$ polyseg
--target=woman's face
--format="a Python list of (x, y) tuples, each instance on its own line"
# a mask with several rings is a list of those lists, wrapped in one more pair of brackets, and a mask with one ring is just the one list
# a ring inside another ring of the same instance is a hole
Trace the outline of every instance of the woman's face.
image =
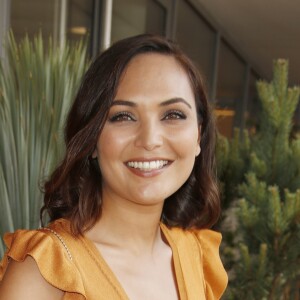
[(194, 164), (195, 158), (200, 152), (199, 142), (200, 132), (197, 122), (195, 99), (187, 74), (177, 61), (171, 56), (156, 54), (142, 54), (135, 57), (128, 65), (120, 81), (114, 101), (109, 112), (108, 118), (98, 141), (94, 156), (97, 156), (102, 176), (103, 199), (125, 200), (138, 204), (149, 205), (158, 204), (162, 205), (164, 200), (180, 188), (190, 175)]

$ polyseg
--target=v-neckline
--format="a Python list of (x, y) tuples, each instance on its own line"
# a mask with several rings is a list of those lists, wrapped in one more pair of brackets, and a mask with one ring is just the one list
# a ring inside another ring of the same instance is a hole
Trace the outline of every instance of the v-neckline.
[[(130, 300), (124, 288), (119, 280), (115, 274), (102, 255), (100, 250), (96, 246), (94, 242), (85, 236), (81, 236), (80, 239), (91, 257), (97, 265), (100, 271), (105, 275), (107, 279), (113, 287), (122, 300)], [(184, 284), (183, 275), (182, 271), (180, 267), (180, 259), (177, 247), (169, 232), (170, 230), (162, 223), (160, 223), (160, 228), (172, 252), (172, 261), (174, 268), (176, 284), (178, 291), (179, 295), (179, 299), (183, 300), (187, 299), (187, 295), (186, 290)]]

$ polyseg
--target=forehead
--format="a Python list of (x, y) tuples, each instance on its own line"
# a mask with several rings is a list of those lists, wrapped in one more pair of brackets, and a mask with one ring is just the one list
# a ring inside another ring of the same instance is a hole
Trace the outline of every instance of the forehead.
[(164, 97), (170, 98), (175, 97), (181, 97), (194, 100), (194, 96), (189, 77), (186, 71), (177, 59), (171, 55), (167, 55), (154, 53), (149, 53), (145, 54), (140, 54), (134, 57), (128, 64), (121, 77), (118, 85), (116, 99), (120, 94), (129, 96), (133, 93), (148, 95), (159, 98)]
[(123, 77), (132, 73), (138, 73), (140, 72), (148, 74), (154, 72), (158, 77), (160, 74), (164, 74), (168, 72), (172, 73), (177, 72), (183, 75), (187, 76), (186, 72), (180, 62), (172, 55), (163, 54), (157, 53), (143, 53), (137, 55), (130, 60), (123, 73)]

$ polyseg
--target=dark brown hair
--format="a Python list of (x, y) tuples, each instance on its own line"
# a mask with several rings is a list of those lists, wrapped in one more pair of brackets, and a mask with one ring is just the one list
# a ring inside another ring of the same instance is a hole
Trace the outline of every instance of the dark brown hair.
[(196, 105), (199, 125), (201, 125), (201, 154), (197, 157), (191, 174), (186, 182), (172, 195), (165, 200), (161, 219), (167, 226), (177, 226), (183, 228), (208, 228), (217, 222), (220, 212), (220, 202), (218, 189), (215, 176), (215, 130), (214, 123), (207, 99), (202, 78), (197, 69), (191, 61), (176, 44), (162, 37), (151, 35), (140, 35), (122, 40), (117, 42), (95, 59), (85, 75), (67, 119), (65, 131), (66, 154), (63, 160), (46, 183), (44, 187), (44, 205), (41, 210), (41, 220), (45, 211), (49, 214), (51, 221), (61, 218), (66, 218), (70, 220), (74, 234), (81, 234), (86, 230), (92, 227), (101, 215), (101, 175), (97, 163), (91, 157), (102, 129), (106, 121), (108, 112), (115, 96), (119, 80), (130, 60), (139, 54), (154, 53), (172, 56), (178, 61), (187, 73), (195, 96)]

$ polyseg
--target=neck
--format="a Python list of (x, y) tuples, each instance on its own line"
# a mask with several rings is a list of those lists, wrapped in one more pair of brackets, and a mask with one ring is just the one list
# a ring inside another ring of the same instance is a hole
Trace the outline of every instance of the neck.
[(96, 243), (104, 244), (119, 248), (128, 250), (135, 254), (144, 253), (153, 253), (157, 245), (159, 245), (162, 241), (159, 225), (162, 210), (163, 202), (155, 205), (142, 205), (130, 202), (131, 201), (117, 201), (114, 199), (110, 199), (103, 197), (102, 213), (100, 218), (93, 228), (86, 233), (86, 236)]

